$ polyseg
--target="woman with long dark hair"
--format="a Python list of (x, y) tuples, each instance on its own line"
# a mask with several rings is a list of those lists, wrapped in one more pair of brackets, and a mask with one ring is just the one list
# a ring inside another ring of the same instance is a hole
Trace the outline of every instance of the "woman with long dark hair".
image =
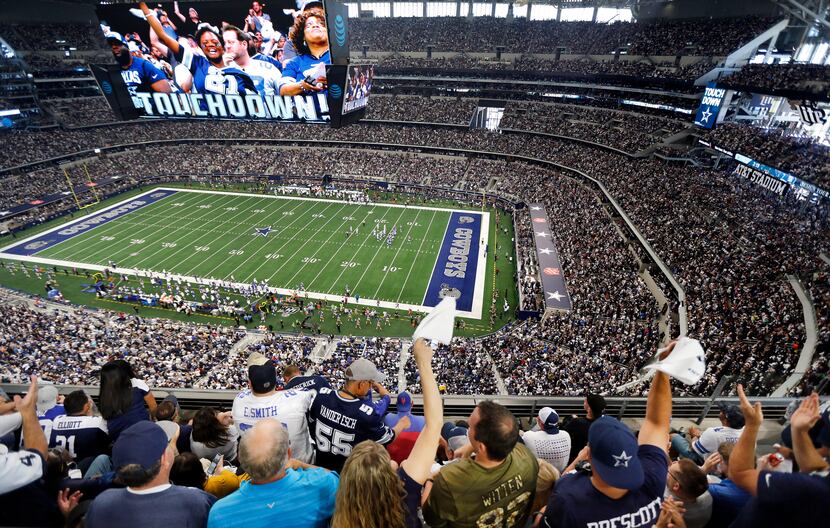
[(114, 442), (122, 431), (139, 421), (148, 420), (156, 408), (156, 400), (143, 380), (136, 379), (133, 370), (126, 360), (113, 360), (104, 365), (101, 370), (100, 395), (99, 409), (103, 418), (107, 421), (107, 429), (111, 438)]
[(204, 407), (197, 411), (193, 418), (190, 443), (192, 452), (200, 458), (213, 459), (217, 454), (223, 455), (225, 460), (234, 461), (237, 457), (237, 448), (239, 433), (237, 427), (233, 425), (233, 420), (230, 412), (220, 413), (213, 407)]
[(336, 497), (336, 503), (332, 521), (332, 528), (405, 528), (421, 526), (418, 516), (423, 485), (428, 479), (438, 445), (443, 416), (439, 391), (431, 365), (433, 351), (420, 337), (413, 345), (413, 354), (420, 374), (423, 396), (425, 426), (418, 437), (408, 458), (396, 469), (386, 449), (374, 441), (363, 441), (355, 447), (344, 464)]

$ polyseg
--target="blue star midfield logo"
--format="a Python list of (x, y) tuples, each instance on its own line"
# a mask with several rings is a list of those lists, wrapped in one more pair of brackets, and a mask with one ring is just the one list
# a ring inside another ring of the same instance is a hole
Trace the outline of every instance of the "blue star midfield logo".
[(264, 237), (268, 235), (272, 230), (271, 226), (266, 226), (268, 227), (259, 228), (255, 228), (255, 235), (263, 236)]

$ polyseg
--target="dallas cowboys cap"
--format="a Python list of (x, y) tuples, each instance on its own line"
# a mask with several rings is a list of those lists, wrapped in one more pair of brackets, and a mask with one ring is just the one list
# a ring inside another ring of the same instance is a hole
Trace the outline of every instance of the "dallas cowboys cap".
[(384, 382), (385, 376), (379, 372), (374, 363), (364, 358), (360, 358), (351, 363), (351, 365), (345, 370), (346, 380), (367, 381), (374, 381), (380, 383)]
[(557, 412), (550, 407), (543, 407), (538, 414), (538, 418), (542, 423), (545, 431), (550, 434), (558, 434), (559, 430), (558, 424), (559, 420), (559, 416)]
[(638, 489), (644, 484), (644, 472), (638, 457), (638, 444), (636, 438), (626, 426), (613, 417), (603, 416), (593, 422), (589, 429), (588, 442), (590, 449), (592, 468), (605, 483), (616, 488), (631, 490)]
[(114, 41), (124, 46), (127, 46), (127, 42), (121, 34), (116, 32), (108, 32), (105, 36), (106, 41), (109, 43)]
[(273, 361), (269, 359), (259, 352), (255, 352), (249, 355), (247, 362), (248, 377), (251, 383), (252, 388), (254, 393), (266, 393), (276, 388), (277, 377), (276, 372), (276, 366)]

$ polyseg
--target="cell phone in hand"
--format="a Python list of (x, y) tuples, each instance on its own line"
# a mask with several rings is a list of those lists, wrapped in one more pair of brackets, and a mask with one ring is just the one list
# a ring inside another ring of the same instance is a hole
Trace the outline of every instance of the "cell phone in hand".
[(217, 466), (221, 460), (222, 456), (221, 454), (217, 454), (212, 460), (206, 472), (207, 475), (209, 476), (213, 475), (215, 471)]

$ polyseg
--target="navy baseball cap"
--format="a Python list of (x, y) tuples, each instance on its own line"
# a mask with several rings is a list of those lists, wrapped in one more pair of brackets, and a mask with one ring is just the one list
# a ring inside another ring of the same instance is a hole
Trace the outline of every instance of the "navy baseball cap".
[(590, 425), (588, 436), (592, 468), (606, 484), (616, 488), (631, 490), (639, 489), (644, 483), (644, 472), (638, 457), (638, 444), (636, 438), (626, 426), (613, 417), (601, 416)]
[(544, 431), (550, 434), (559, 434), (559, 429), (558, 424), (559, 420), (559, 416), (557, 412), (550, 407), (543, 407), (538, 414), (538, 419), (542, 422)]
[(248, 358), (247, 364), (248, 366), (248, 376), (254, 393), (266, 393), (276, 389), (277, 383), (276, 366), (273, 361), (258, 352), (253, 352)]
[(156, 423), (148, 421), (140, 421), (123, 431), (119, 436), (113, 447), (112, 454), (112, 460), (113, 466), (116, 470), (124, 466), (135, 464), (140, 466), (146, 470), (151, 468), (159, 462), (168, 445), (168, 440), (165, 431)]
[(115, 42), (124, 46), (126, 46), (129, 44), (127, 42), (121, 34), (116, 32), (108, 32), (105, 36), (106, 41), (109, 43)]
[(411, 396), (408, 392), (404, 391), (397, 395), (396, 405), (398, 412), (407, 412), (411, 411), (412, 405), (412, 400)]

